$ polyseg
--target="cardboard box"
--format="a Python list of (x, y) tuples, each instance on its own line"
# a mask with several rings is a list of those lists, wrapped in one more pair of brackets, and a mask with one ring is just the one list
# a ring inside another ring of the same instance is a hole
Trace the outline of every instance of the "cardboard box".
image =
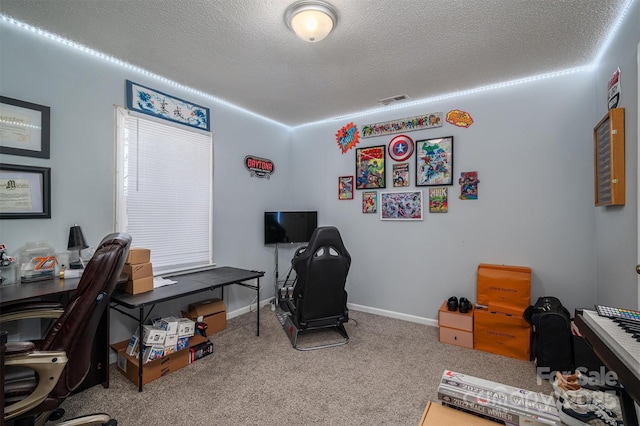
[[(142, 342), (144, 346), (160, 345), (164, 344), (165, 339), (166, 335), (166, 331), (158, 327), (150, 325), (143, 325), (143, 335)], [(139, 333), (138, 329), (135, 330), (134, 337), (137, 337)]]
[(456, 345), (473, 349), (473, 308), (467, 313), (461, 313), (458, 311), (449, 311), (447, 307), (447, 301), (445, 301), (438, 310), (439, 338), (440, 342)]
[(478, 266), (477, 279), (477, 304), (482, 305), (497, 304), (503, 306), (509, 306), (522, 311), (530, 305), (531, 268), (527, 267), (502, 265), (481, 264)]
[[(189, 360), (190, 354), (188, 348), (184, 349), (147, 363), (143, 365), (143, 372), (142, 385), (146, 384), (161, 377), (185, 367), (189, 364)], [(118, 353), (117, 368), (137, 386), (138, 384), (138, 358), (126, 354), (125, 351), (130, 341), (126, 340), (110, 345)], [(193, 336), (189, 344), (194, 346), (208, 340), (201, 336)]]
[(126, 264), (137, 264), (146, 263), (150, 262), (150, 249), (134, 247), (130, 248), (126, 262)]
[(139, 338), (137, 335), (133, 335), (130, 340), (126, 350), (125, 352), (129, 355), (136, 357), (138, 356), (139, 346)]
[(151, 276), (149, 277), (141, 278), (127, 281), (122, 288), (123, 291), (130, 294), (137, 294), (146, 292), (151, 291), (154, 289), (153, 277)]
[(144, 350), (143, 357), (143, 363), (147, 363), (152, 361), (163, 357), (164, 353), (164, 345), (160, 346), (146, 346)]
[(495, 422), (484, 419), (478, 416), (466, 412), (451, 408), (432, 402), (428, 402), (419, 425), (420, 426), (431, 426), (454, 425), (477, 426), (496, 426)]
[(438, 323), (439, 327), (448, 327), (466, 331), (473, 331), (473, 308), (467, 313), (461, 313), (458, 311), (449, 311), (447, 307), (447, 301), (445, 301), (438, 310)]
[(123, 265), (122, 274), (126, 274), (129, 280), (134, 280), (147, 277), (153, 276), (153, 271), (151, 263), (143, 263), (139, 264), (127, 264)]
[(177, 334), (166, 334), (164, 342), (164, 346), (171, 346), (175, 347), (177, 346), (178, 336)]
[(202, 321), (207, 324), (206, 334), (210, 335), (225, 329), (226, 327), (226, 307), (224, 301), (220, 299), (211, 299), (189, 305), (189, 311), (187, 312), (182, 311), (183, 316), (190, 319), (195, 322), (198, 322), (198, 318), (202, 316)]
[(489, 418), (510, 426), (534, 426), (561, 425), (554, 398), (552, 396), (541, 393), (533, 392), (455, 372), (445, 369), (438, 388), (438, 398), (445, 405), (457, 408), (478, 415)]
[(158, 323), (158, 326), (166, 331), (168, 335), (178, 335), (178, 330), (179, 318), (172, 316), (168, 317), (162, 317)]
[(499, 312), (482, 309), (476, 309), (474, 316), (474, 348), (480, 350), (524, 360), (529, 362), (531, 353), (530, 347), (531, 343), (531, 328), (530, 324), (526, 322), (522, 316), (511, 315)]
[[(185, 337), (187, 336), (183, 337), (178, 337), (177, 343), (176, 346), (176, 350), (178, 350), (178, 351), (189, 347), (189, 345), (190, 337)], [(202, 337), (204, 336), (200, 336), (198, 337)]]
[(197, 345), (189, 347), (190, 357), (189, 362), (191, 363), (196, 361), (204, 357), (213, 353), (214, 348), (213, 343), (207, 340), (207, 341)]
[(180, 318), (178, 324), (178, 337), (189, 337), (194, 335), (195, 331), (195, 322), (188, 318)]

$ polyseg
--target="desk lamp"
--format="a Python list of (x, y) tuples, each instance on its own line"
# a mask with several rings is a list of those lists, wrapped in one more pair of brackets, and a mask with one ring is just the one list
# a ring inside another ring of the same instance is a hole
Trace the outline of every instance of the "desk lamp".
[(81, 250), (89, 247), (86, 242), (83, 235), (82, 231), (79, 225), (75, 224), (70, 229), (67, 249), (73, 252), (76, 250), (78, 251), (77, 258), (74, 252), (70, 258), (69, 267), (71, 269), (83, 269), (84, 265), (81, 260)]

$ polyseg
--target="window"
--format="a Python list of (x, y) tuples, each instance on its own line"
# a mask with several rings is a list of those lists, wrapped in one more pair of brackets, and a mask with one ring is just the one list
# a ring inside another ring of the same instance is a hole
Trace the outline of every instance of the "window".
[(155, 274), (213, 265), (212, 244), (212, 204), (213, 150), (211, 133), (165, 124), (155, 120), (143, 118), (119, 106), (116, 111), (117, 169), (116, 229), (131, 234), (133, 238), (132, 246), (149, 248)]

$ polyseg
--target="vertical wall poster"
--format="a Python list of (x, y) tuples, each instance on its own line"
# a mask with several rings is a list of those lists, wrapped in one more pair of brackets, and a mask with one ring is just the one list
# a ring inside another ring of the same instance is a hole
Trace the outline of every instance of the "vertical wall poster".
[(416, 186), (428, 186), (453, 185), (453, 136), (437, 138), (416, 141)]
[(386, 156), (386, 147), (383, 145), (363, 148), (356, 148), (356, 189), (368, 189), (385, 188), (386, 184), (385, 164)]
[(405, 187), (410, 185), (409, 170), (409, 163), (401, 163), (397, 164), (393, 164), (393, 187)]
[(340, 176), (338, 179), (338, 196), (339, 200), (346, 200), (353, 199), (353, 186), (354, 176)]
[(438, 187), (436, 188), (429, 188), (429, 211), (432, 213), (448, 213), (448, 188), (444, 187)]
[(472, 171), (468, 172), (462, 172), (459, 181), (460, 186), (461, 184), (461, 193), (459, 198), (463, 200), (476, 200), (478, 197), (478, 183), (479, 185), (478, 172), (476, 171)]
[(377, 196), (377, 191), (362, 191), (362, 213), (377, 213), (377, 203), (378, 205)]

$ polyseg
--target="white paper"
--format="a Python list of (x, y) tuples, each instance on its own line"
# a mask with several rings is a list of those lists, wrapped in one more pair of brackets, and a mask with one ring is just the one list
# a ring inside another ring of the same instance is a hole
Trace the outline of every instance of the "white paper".
[(161, 277), (154, 277), (154, 288), (156, 288), (177, 283), (177, 281), (172, 280), (163, 278)]

